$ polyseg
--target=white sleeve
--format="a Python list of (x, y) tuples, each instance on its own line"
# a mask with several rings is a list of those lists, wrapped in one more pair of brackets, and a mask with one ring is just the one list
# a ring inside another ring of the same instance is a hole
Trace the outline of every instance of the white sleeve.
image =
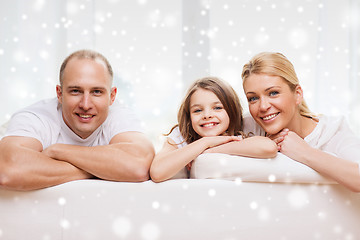
[(34, 138), (38, 140), (42, 143), (43, 147), (46, 141), (46, 137), (43, 130), (47, 128), (43, 121), (36, 115), (32, 113), (28, 112), (19, 112), (15, 114), (14, 114), (8, 124), (7, 129), (5, 133), (5, 136), (17, 136), (30, 137)]
[(252, 117), (250, 114), (245, 114), (243, 118), (243, 132), (246, 134), (252, 133), (253, 134), (256, 136), (265, 136), (265, 132), (256, 122)]
[(179, 127), (174, 128), (173, 130), (167, 137), (173, 140), (179, 149), (180, 148), (186, 146), (187, 144), (188, 143), (184, 142), (184, 138), (182, 136), (180, 132)]
[(327, 145), (324, 150), (335, 153), (338, 157), (352, 161), (354, 161), (360, 163), (360, 138), (359, 138), (352, 132), (341, 131), (336, 134), (332, 138)]
[(110, 139), (116, 135), (120, 133), (133, 131), (138, 132), (144, 132), (144, 130), (141, 125), (141, 122), (135, 113), (128, 109), (118, 105), (119, 106), (113, 106), (110, 111), (107, 119), (105, 125), (108, 130), (110, 135)]

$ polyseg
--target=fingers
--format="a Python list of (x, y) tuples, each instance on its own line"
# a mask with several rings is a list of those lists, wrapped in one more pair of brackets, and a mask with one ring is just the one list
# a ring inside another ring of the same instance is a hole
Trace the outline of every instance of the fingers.
[(231, 136), (231, 139), (234, 141), (239, 141), (243, 140), (243, 138), (240, 134), (240, 136)]
[(280, 137), (286, 137), (284, 136), (288, 135), (289, 131), (290, 130), (286, 128), (276, 134), (270, 135), (272, 134), (270, 134), (266, 136), (273, 140)]
[(279, 137), (272, 140), (277, 144), (277, 145), (283, 141), (285, 137), (283, 136)]

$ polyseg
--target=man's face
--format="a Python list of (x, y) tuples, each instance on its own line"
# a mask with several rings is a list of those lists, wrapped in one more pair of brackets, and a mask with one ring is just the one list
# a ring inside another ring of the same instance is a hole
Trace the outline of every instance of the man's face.
[(115, 87), (111, 89), (111, 83), (110, 76), (105, 65), (102, 61), (87, 59), (81, 59), (73, 58), (68, 62), (64, 71), (62, 89), (59, 85), (56, 87), (58, 100), (62, 106), (63, 118), (68, 127), (77, 135), (84, 139), (90, 136), (106, 119), (108, 115), (109, 107), (114, 102), (117, 90)]

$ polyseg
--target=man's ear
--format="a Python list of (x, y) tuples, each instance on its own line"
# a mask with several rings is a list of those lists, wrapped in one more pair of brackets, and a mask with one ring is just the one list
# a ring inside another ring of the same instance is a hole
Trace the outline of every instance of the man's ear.
[(110, 101), (111, 99), (110, 105), (112, 105), (116, 98), (117, 90), (117, 88), (116, 87), (112, 87), (111, 90), (110, 97)]
[(60, 85), (57, 85), (56, 88), (57, 98), (59, 103), (62, 104), (62, 89)]
[(299, 105), (302, 103), (303, 99), (303, 91), (300, 85), (297, 85), (295, 89), (296, 104)]

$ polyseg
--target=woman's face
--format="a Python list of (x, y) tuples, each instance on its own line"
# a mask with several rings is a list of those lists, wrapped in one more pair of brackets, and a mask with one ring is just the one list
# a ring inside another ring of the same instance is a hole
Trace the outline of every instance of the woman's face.
[(250, 113), (256, 122), (269, 134), (276, 134), (285, 128), (294, 129), (298, 126), (299, 122), (298, 122), (300, 114), (297, 106), (302, 102), (302, 91), (300, 86), (296, 87), (295, 91), (291, 91), (290, 87), (281, 77), (262, 74), (252, 74), (244, 81), (244, 90), (248, 101)]
[(230, 121), (229, 117), (221, 102), (215, 94), (211, 91), (200, 88), (193, 93), (190, 99), (190, 111), (191, 123), (194, 130), (197, 134), (202, 137), (213, 136), (217, 136), (222, 134), (228, 129)]

